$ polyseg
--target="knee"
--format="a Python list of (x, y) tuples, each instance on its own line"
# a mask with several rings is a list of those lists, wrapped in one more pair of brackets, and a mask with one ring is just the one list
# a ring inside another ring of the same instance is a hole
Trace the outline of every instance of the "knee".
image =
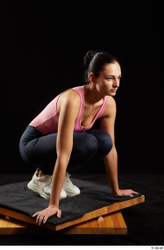
[(82, 138), (79, 138), (82, 140), (77, 142), (79, 143), (74, 143), (76, 144), (75, 147), (73, 147), (74, 154), (76, 155), (80, 155), (84, 157), (84, 159), (88, 159), (94, 156), (96, 153), (98, 149), (98, 142), (96, 138), (92, 135), (90, 134), (84, 133)]
[(100, 149), (100, 150), (102, 157), (106, 156), (111, 150), (113, 145), (113, 142), (111, 137), (107, 132), (101, 131), (102, 132), (101, 134)]
[(90, 157), (94, 156), (96, 153), (98, 149), (98, 142), (96, 138), (92, 135), (90, 134), (86, 134), (85, 144), (84, 147), (84, 152), (85, 150), (84, 154), (89, 156)]

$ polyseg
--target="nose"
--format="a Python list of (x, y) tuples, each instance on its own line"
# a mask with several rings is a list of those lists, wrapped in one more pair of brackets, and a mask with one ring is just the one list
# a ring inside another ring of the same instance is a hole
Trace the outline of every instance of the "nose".
[(113, 87), (116, 87), (114, 88), (119, 87), (120, 82), (119, 79), (115, 79), (113, 83)]

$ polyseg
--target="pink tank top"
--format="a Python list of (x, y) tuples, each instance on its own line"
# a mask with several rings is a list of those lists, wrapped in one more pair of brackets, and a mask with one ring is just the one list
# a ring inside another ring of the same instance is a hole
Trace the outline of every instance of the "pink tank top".
[[(58, 123), (59, 115), (57, 111), (57, 102), (61, 94), (65, 92), (62, 92), (62, 93), (55, 97), (41, 112), (38, 116), (31, 121), (29, 125), (34, 127), (45, 135), (51, 134), (53, 133), (57, 133), (58, 127)], [(75, 121), (74, 130), (74, 131), (78, 132), (80, 131), (89, 130), (93, 125), (96, 120), (101, 117), (107, 104), (108, 96), (106, 96), (104, 97), (104, 101), (102, 105), (97, 113), (94, 118), (91, 124), (85, 127), (81, 125), (81, 119), (83, 112), (84, 107), (84, 103), (85, 89), (84, 90), (85, 85), (83, 86), (76, 87), (71, 89), (75, 90), (80, 96), (81, 100), (80, 110), (78, 115)]]

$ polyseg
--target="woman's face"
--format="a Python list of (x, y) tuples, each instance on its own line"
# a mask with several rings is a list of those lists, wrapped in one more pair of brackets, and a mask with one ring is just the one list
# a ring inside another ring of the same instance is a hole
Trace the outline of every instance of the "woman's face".
[(106, 64), (104, 68), (99, 74), (99, 75), (95, 80), (96, 87), (98, 91), (99, 92), (104, 95), (115, 96), (118, 88), (120, 84), (121, 73), (121, 69), (119, 64), (117, 62), (110, 64)]

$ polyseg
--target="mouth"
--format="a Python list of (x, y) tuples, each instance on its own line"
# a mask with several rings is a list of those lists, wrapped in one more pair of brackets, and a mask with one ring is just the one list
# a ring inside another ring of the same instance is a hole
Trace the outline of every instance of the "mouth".
[(113, 93), (116, 93), (117, 89), (111, 89), (112, 94)]

